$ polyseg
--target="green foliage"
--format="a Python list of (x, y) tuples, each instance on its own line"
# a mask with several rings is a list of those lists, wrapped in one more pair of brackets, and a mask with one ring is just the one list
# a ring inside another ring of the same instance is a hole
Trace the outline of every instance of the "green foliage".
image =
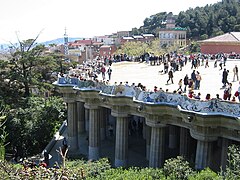
[(65, 107), (62, 99), (57, 97), (51, 97), (47, 99), (42, 98), (38, 97), (31, 97), (24, 100), (22, 104), (25, 104), (20, 107), (16, 109), (12, 109), (8, 117), (8, 121), (6, 125), (7, 129), (6, 129), (9, 133), (8, 140), (11, 144), (12, 147), (17, 147), (17, 148), (21, 156), (27, 156), (40, 153), (39, 152), (46, 146), (53, 136), (56, 131), (60, 126), (65, 118)]
[[(146, 168), (142, 168), (133, 167), (126, 169), (122, 168), (110, 169), (103, 172), (97, 176), (97, 179), (105, 179), (120, 180), (122, 179), (127, 180), (131, 180), (146, 179), (150, 180), (157, 179), (165, 179), (161, 169)], [(93, 177), (92, 179), (94, 179)]]
[(235, 145), (231, 145), (233, 146), (229, 146), (228, 151), (228, 164), (226, 168), (226, 170), (223, 174), (224, 178), (227, 179), (240, 179), (240, 170), (239, 172), (240, 168), (240, 147)]
[(6, 120), (6, 109), (7, 109), (6, 105), (3, 104), (1, 100), (0, 102), (0, 161), (4, 160), (5, 156), (5, 149), (6, 143), (6, 139), (8, 135), (8, 134), (5, 129), (6, 128), (5, 124), (6, 122), (5, 118)]
[(188, 179), (191, 180), (221, 180), (221, 176), (220, 178), (217, 173), (213, 172), (211, 169), (207, 168), (199, 172), (189, 176)]
[(134, 56), (134, 57), (143, 55), (143, 54), (148, 52), (149, 53), (153, 53), (154, 55), (158, 55), (163, 54), (163, 50), (161, 48), (160, 50), (160, 45), (159, 40), (154, 40), (149, 43), (141, 42), (128, 42), (124, 43), (121, 47), (116, 53), (117, 54), (127, 54), (129, 56)]
[[(223, 0), (219, 2), (212, 5), (207, 5), (204, 7), (189, 8), (187, 11), (182, 11), (176, 16), (176, 26), (187, 28), (187, 37), (196, 40), (202, 39), (206, 39), (207, 37), (211, 37), (234, 31), (240, 31), (239, 23), (240, 25), (240, 5), (239, 1), (233, 0)], [(144, 20), (144, 25), (138, 29), (134, 28), (133, 31), (138, 34), (143, 33), (151, 33), (157, 36), (158, 34), (159, 28), (163, 28), (166, 26), (161, 22), (165, 22), (168, 15), (171, 15), (171, 13), (162, 12), (152, 15)]]
[(193, 172), (192, 168), (190, 167), (189, 162), (185, 161), (181, 156), (176, 157), (178, 158), (172, 158), (165, 161), (163, 171), (166, 177), (173, 180), (175, 179), (182, 180), (187, 179), (189, 175), (191, 175)]

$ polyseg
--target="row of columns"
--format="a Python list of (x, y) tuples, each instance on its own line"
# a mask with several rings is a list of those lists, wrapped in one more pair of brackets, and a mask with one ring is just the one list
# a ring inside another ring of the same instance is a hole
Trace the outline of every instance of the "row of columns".
[[(88, 151), (89, 159), (95, 160), (99, 159), (100, 155), (100, 141), (104, 139), (106, 135), (106, 121), (102, 121), (106, 115), (100, 107), (95, 105), (91, 105), (85, 104), (81, 102), (68, 102), (68, 137), (70, 148), (70, 153), (74, 154), (78, 148), (78, 136), (86, 130), (89, 134), (89, 147)], [(165, 136), (165, 130), (166, 126), (156, 127), (152, 126), (152, 127), (145, 125), (144, 128), (144, 136), (146, 140), (146, 159), (149, 160), (149, 167), (162, 167), (164, 162)], [(127, 166), (128, 152), (128, 115), (124, 116), (116, 114), (113, 115), (116, 117), (116, 131), (115, 154), (115, 167), (123, 166)], [(212, 142), (200, 140), (197, 140), (197, 144), (195, 160), (195, 169), (203, 169), (211, 165), (212, 148), (213, 148)], [(185, 157), (189, 157), (190, 135), (189, 130), (185, 128), (181, 127), (180, 130), (180, 140), (179, 155)], [(176, 142), (179, 137), (177, 131), (177, 126), (169, 126), (169, 148), (176, 148), (177, 144)], [(222, 143), (221, 163), (224, 167), (226, 165), (226, 161), (228, 142), (225, 138)]]

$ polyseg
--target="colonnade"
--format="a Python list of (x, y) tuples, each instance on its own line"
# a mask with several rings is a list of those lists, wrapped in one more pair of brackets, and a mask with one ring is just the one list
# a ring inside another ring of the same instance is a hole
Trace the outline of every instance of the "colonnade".
[[(211, 166), (213, 149), (212, 141), (217, 141), (217, 137), (211, 138), (199, 138), (187, 128), (168, 124), (160, 123), (164, 121), (164, 117), (157, 117), (162, 121), (155, 123), (155, 119), (146, 118), (144, 121), (143, 136), (146, 141), (146, 154), (145, 158), (149, 161), (149, 167), (162, 167), (164, 163), (166, 145), (165, 140), (167, 135), (169, 139), (168, 148), (172, 149), (179, 148), (179, 154), (187, 159), (190, 158), (190, 154), (189, 150), (191, 145), (191, 138), (195, 138), (197, 142), (195, 153), (195, 169), (202, 169)], [(67, 132), (69, 144), (70, 145), (69, 152), (70, 155), (76, 155), (80, 148), (78, 138), (82, 133), (87, 132), (88, 134), (88, 159), (97, 160), (101, 157), (101, 141), (105, 139), (107, 126), (107, 113), (106, 108), (99, 106), (99, 103), (94, 103), (75, 101), (67, 101), (68, 117), (68, 127)], [(129, 122), (129, 115), (119, 108), (120, 107), (111, 110), (111, 115), (116, 117), (116, 124), (115, 133), (116, 137), (115, 146), (115, 167), (124, 166), (128, 166), (128, 144)], [(221, 145), (221, 164), (223, 167), (226, 165), (227, 149), (229, 142), (227, 138), (222, 138)], [(168, 134), (166, 132), (166, 128), (168, 128)]]

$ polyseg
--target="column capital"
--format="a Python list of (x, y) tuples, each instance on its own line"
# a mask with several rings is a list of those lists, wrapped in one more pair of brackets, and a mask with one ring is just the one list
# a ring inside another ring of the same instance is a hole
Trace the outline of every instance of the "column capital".
[(127, 106), (113, 105), (112, 108), (111, 115), (115, 117), (128, 117), (129, 115), (128, 116), (128, 111), (129, 107)]
[(216, 141), (218, 138), (218, 136), (216, 132), (216, 128), (212, 128), (206, 127), (208, 128), (198, 127), (194, 127), (196, 128), (191, 128), (190, 131), (191, 136), (195, 139), (197, 140), (204, 141), (209, 141), (207, 142)]
[(145, 117), (146, 121), (146, 123), (148, 126), (157, 128), (157, 127), (161, 128), (162, 127), (166, 127), (166, 124), (164, 122), (165, 118), (162, 116), (151, 114), (147, 114), (147, 117)]
[(85, 101), (84, 107), (88, 109), (99, 109), (100, 102), (99, 99), (95, 98), (86, 98)]

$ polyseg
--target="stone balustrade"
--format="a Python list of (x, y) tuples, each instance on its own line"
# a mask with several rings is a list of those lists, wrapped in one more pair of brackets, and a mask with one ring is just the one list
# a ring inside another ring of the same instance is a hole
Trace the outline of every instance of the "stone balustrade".
[(175, 106), (181, 111), (186, 111), (204, 115), (219, 115), (233, 117), (239, 119), (240, 117), (240, 104), (235, 102), (223, 101), (215, 99), (208, 101), (197, 100), (188, 98), (186, 95), (182, 95), (178, 94), (162, 92), (149, 92), (143, 91), (137, 88), (131, 87), (127, 87), (123, 85), (118, 85), (114, 86), (110, 85), (106, 85), (101, 82), (97, 82), (90, 80), (81, 81), (76, 78), (63, 78), (65, 77), (57, 79), (59, 80), (53, 84), (60, 86), (72, 86), (76, 89), (87, 90), (97, 90), (101, 94), (107, 96), (123, 96), (132, 97), (135, 102), (147, 104), (164, 105), (162, 104)]

